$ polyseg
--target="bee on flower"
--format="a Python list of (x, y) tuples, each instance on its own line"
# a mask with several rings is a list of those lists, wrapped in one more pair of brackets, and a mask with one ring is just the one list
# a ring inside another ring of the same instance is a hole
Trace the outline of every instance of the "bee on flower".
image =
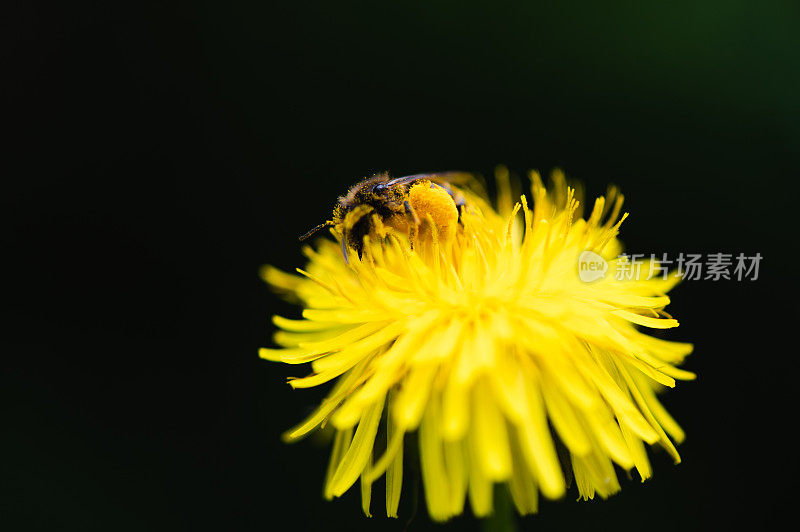
[(643, 481), (652, 475), (646, 446), (659, 445), (680, 462), (674, 443), (682, 441), (685, 434), (657, 399), (656, 390), (695, 376), (677, 367), (692, 350), (692, 344), (657, 339), (643, 330), (675, 328), (679, 323), (664, 311), (677, 276), (618, 280), (610, 274), (585, 283), (578, 275), (579, 256), (589, 250), (612, 265), (622, 249), (618, 236), (623, 197), (612, 187), (583, 218), (580, 191), (568, 185), (562, 173), (554, 171), (549, 189), (532, 171), (530, 193), (513, 202), (508, 174), (502, 167), (497, 171), (498, 199), (494, 206), (474, 180), (461, 173), (425, 174), (396, 178), (379, 175), (358, 183), (337, 202), (332, 219), (316, 227), (306, 237), (327, 227), (332, 237), (303, 248), (309, 263), (292, 275), (268, 266), (262, 272), (267, 283), (302, 304), (302, 320), (273, 316), (275, 348), (261, 348), (262, 359), (311, 366), (309, 375), (288, 380), (293, 388), (308, 388), (334, 381), (333, 388), (314, 413), (284, 436), (292, 442), (325, 425), (336, 432), (323, 490), (326, 498), (339, 497), (360, 480), (363, 512), (369, 516), (373, 482), (385, 476), (386, 514), (396, 518), (401, 494), (405, 445), (417, 444), (427, 511), (434, 520), (443, 521), (464, 512), (468, 500), (473, 514), (481, 518), (492, 513), (494, 485), (506, 486), (520, 514), (537, 512), (539, 495), (552, 499), (564, 496), (572, 477), (581, 498), (607, 497), (621, 490), (614, 466), (637, 471)]

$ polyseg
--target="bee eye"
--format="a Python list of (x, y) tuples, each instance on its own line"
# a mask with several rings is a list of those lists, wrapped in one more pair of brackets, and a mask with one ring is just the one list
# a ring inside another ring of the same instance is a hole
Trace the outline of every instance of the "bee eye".
[(373, 187), (373, 192), (382, 192), (386, 190), (387, 188), (386, 184), (385, 183), (381, 183), (376, 185)]

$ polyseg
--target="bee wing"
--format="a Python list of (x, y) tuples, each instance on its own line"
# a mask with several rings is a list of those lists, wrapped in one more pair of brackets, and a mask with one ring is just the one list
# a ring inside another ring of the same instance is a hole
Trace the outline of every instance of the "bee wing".
[(410, 175), (394, 178), (388, 181), (384, 185), (387, 187), (395, 186), (396, 185), (409, 183), (426, 177), (431, 174), (413, 174), (415, 175)]
[(425, 173), (416, 174), (394, 178), (385, 183), (386, 187), (410, 183), (417, 180), (423, 179), (427, 179), (435, 181), (452, 182), (462, 181), (468, 174), (464, 172), (454, 171), (446, 171), (448, 172)]

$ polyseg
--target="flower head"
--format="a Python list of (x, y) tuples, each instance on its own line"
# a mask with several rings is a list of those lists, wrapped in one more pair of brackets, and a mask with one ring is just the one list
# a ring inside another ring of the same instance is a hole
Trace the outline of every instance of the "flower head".
[[(652, 475), (645, 444), (658, 444), (680, 461), (672, 441), (682, 441), (683, 432), (655, 396), (658, 388), (695, 375), (675, 367), (692, 350), (692, 345), (656, 339), (638, 328), (667, 329), (679, 324), (663, 311), (677, 277), (623, 280), (608, 276), (585, 283), (578, 276), (578, 257), (589, 249), (613, 265), (621, 250), (618, 235), (622, 198), (613, 187), (583, 219), (577, 191), (556, 171), (549, 191), (532, 172), (531, 207), (524, 195), (513, 205), (506, 171), (498, 172), (499, 201), (495, 209), (482, 193), (463, 189), (466, 205), (454, 234), (444, 235), (429, 217), (415, 238), (374, 218), (375, 230), (365, 235), (360, 257), (345, 246), (346, 261), (337, 242), (321, 238), (316, 248), (305, 247), (309, 265), (294, 276), (266, 266), (263, 276), (272, 286), (298, 300), (304, 308), (300, 321), (274, 316), (276, 348), (262, 348), (260, 357), (290, 364), (312, 364), (309, 376), (289, 379), (293, 388), (307, 388), (336, 380), (328, 396), (308, 419), (284, 435), (291, 441), (326, 423), (336, 431), (324, 491), (326, 498), (340, 496), (360, 478), (364, 511), (369, 515), (371, 483), (386, 475), (386, 514), (396, 517), (402, 482), (404, 436), (416, 433), (427, 508), (433, 520), (444, 520), (463, 512), (466, 500), (477, 517), (492, 513), (493, 484), (506, 484), (520, 514), (536, 512), (539, 493), (550, 499), (564, 495), (570, 469), (581, 498), (607, 497), (620, 489), (614, 466), (637, 470), (643, 480)], [(341, 227), (331, 232), (341, 240)]]

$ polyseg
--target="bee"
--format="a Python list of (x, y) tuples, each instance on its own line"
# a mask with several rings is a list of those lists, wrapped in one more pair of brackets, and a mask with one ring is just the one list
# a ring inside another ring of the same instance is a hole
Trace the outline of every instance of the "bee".
[(386, 173), (378, 174), (362, 181), (351, 187), (345, 195), (339, 197), (333, 211), (333, 219), (318, 225), (300, 237), (302, 242), (326, 227), (336, 227), (341, 233), (342, 255), (348, 261), (348, 247), (356, 251), (361, 258), (364, 235), (374, 234), (376, 216), (384, 225), (409, 235), (412, 245), (419, 234), (423, 221), (432, 220), (441, 238), (445, 239), (452, 237), (461, 221), (462, 214), (467, 205), (464, 195), (450, 184), (467, 175), (459, 172), (442, 172), (444, 173), (417, 174), (392, 178)]

